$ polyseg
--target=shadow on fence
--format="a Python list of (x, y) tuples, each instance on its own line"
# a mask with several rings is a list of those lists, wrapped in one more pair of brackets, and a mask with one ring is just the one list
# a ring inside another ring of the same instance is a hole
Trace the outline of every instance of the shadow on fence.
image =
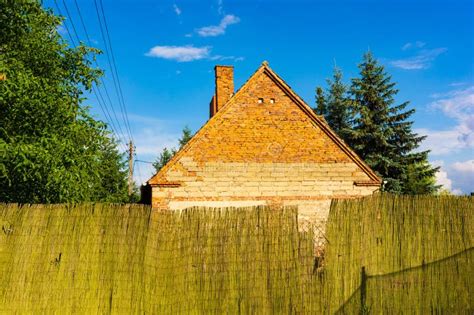
[[(398, 271), (385, 274), (369, 275), (365, 267), (361, 268), (360, 278), (361, 284), (338, 310), (334, 314), (346, 314), (395, 313), (409, 312), (415, 314), (438, 314), (449, 313), (453, 314), (463, 310), (470, 314), (474, 313), (473, 303), (474, 285), (472, 274), (474, 274), (474, 246), (463, 251), (442, 259)], [(443, 309), (430, 303), (430, 301), (448, 299), (447, 303), (438, 303), (438, 305), (444, 305)], [(452, 267), (456, 272), (457, 277), (453, 277)], [(424, 299), (428, 294), (432, 297)], [(449, 303), (450, 299), (457, 303)], [(450, 268), (452, 272), (445, 272)], [(430, 274), (435, 277), (426, 276)]]

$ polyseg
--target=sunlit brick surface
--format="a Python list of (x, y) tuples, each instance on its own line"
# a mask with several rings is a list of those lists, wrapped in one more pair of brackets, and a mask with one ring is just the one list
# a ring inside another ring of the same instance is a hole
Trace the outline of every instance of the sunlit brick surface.
[(353, 182), (369, 182), (373, 179), (323, 130), (313, 120), (268, 73), (259, 69), (230, 101), (218, 111), (171, 163), (150, 180), (152, 187), (152, 204), (155, 208), (174, 209), (182, 209), (192, 206), (222, 207), (272, 204), (283, 205), (297, 205), (301, 217), (324, 223), (327, 217), (331, 198), (351, 198), (372, 194), (379, 186), (356, 186)]

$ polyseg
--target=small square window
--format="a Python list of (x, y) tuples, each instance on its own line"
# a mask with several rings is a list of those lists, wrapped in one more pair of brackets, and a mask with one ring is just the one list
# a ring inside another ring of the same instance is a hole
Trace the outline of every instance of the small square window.
[(258, 101), (259, 104), (262, 104), (263, 102), (263, 98), (259, 98)]
[(271, 104), (274, 104), (275, 103), (275, 99), (273, 98), (271, 98), (270, 101)]

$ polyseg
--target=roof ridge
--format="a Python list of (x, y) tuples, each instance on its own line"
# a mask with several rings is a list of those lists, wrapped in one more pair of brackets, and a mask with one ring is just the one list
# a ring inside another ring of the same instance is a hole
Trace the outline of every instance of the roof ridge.
[[(323, 117), (316, 115), (309, 105), (295, 92), (291, 88), (286, 82), (271, 69), (267, 61), (263, 61), (261, 65), (244, 83), (222, 107), (219, 111), (212, 116), (195, 134), (171, 159), (165, 166), (146, 182), (151, 185), (159, 184), (158, 180), (161, 174), (165, 173), (170, 167), (174, 165), (179, 158), (186, 152), (187, 152), (199, 136), (213, 120), (221, 115), (228, 109), (230, 104), (234, 102), (238, 95), (242, 93), (248, 86), (250, 81), (255, 78), (258, 73), (263, 72), (267, 74), (280, 88), (287, 92), (289, 97), (296, 103), (305, 114), (311, 118), (326, 135), (341, 149), (348, 155), (350, 159), (360, 167), (369, 177), (374, 182), (381, 183), (381, 180), (378, 176), (352, 149), (332, 130)], [(167, 183), (165, 180), (163, 183)]]
[(316, 115), (309, 105), (279, 76), (266, 64), (265, 67), (268, 71), (271, 76), (275, 76), (273, 77), (283, 85), (280, 87), (289, 92), (295, 98), (294, 100), (307, 115), (315, 121), (322, 130), (350, 157), (358, 166), (362, 168), (367, 175), (375, 182), (381, 183), (382, 180), (379, 177), (339, 136), (332, 130), (323, 117)]
[(146, 182), (149, 184), (157, 184), (155, 179), (158, 179), (161, 174), (166, 172), (170, 167), (174, 165), (179, 158), (188, 150), (198, 137), (198, 136), (212, 121), (216, 119), (215, 117), (219, 117), (229, 107), (228, 104), (232, 102), (238, 94), (239, 94), (247, 87), (249, 83), (257, 74), (257, 73), (261, 72), (264, 67), (263, 63), (245, 82), (232, 96), (222, 107), (222, 108), (213, 115), (195, 134), (173, 157), (169, 160), (167, 164), (163, 167), (154, 175)]

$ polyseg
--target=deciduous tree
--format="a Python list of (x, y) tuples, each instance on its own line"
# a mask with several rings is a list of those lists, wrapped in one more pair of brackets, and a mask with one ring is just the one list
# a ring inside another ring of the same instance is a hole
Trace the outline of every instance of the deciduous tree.
[(0, 73), (6, 74), (7, 79), (0, 82), (0, 201), (26, 203), (48, 203), (103, 200), (112, 201), (124, 201), (126, 197), (126, 179), (123, 170), (123, 160), (105, 124), (92, 118), (85, 103), (84, 92), (91, 89), (92, 85), (102, 73), (91, 66), (91, 60), (98, 50), (81, 45), (72, 49), (57, 31), (62, 22), (62, 18), (55, 16), (52, 11), (43, 9), (39, 1), (2, 1), (0, 16)]

